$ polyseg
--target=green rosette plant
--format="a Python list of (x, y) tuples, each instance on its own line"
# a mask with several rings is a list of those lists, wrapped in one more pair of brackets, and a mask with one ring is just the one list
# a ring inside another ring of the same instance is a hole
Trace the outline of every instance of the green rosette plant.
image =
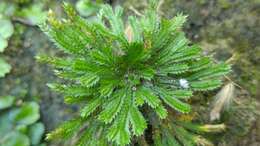
[(134, 144), (137, 139), (145, 134), (145, 130), (150, 131), (151, 138), (154, 145), (179, 145), (184, 144), (195, 145), (199, 143), (210, 143), (195, 133), (202, 132), (218, 131), (224, 129), (224, 125), (213, 125), (203, 126), (195, 125), (190, 122), (183, 122), (176, 117), (191, 112), (191, 106), (188, 101), (195, 91), (206, 91), (215, 89), (221, 86), (221, 78), (230, 71), (230, 66), (224, 63), (215, 63), (210, 56), (205, 56), (199, 46), (193, 44), (186, 38), (182, 28), (186, 20), (187, 16), (180, 14), (171, 19), (160, 18), (157, 13), (157, 1), (151, 1), (143, 17), (130, 16), (125, 24), (122, 18), (123, 10), (119, 5), (113, 10), (111, 6), (105, 4), (97, 15), (97, 21), (93, 22), (87, 21), (79, 16), (69, 4), (64, 3), (64, 8), (67, 14), (67, 19), (58, 20), (55, 16), (53, 12), (49, 12), (48, 21), (40, 27), (58, 47), (62, 49), (66, 53), (65, 57), (52, 57), (41, 55), (36, 58), (40, 61), (51, 64), (55, 69), (56, 75), (64, 80), (60, 83), (52, 83), (47, 85), (56, 91), (64, 94), (66, 103), (81, 105), (79, 116), (63, 124), (47, 136), (48, 139), (67, 139), (76, 135), (77, 139), (75, 145), (79, 146), (92, 145), (102, 146), (111, 145), (121, 145)]

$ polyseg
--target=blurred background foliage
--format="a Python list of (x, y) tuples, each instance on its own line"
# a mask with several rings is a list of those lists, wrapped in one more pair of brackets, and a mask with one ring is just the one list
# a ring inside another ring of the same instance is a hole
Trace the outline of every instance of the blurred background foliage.
[(39, 122), (36, 122), (39, 120), (40, 116), (39, 109), (39, 105), (35, 102), (24, 102), (13, 96), (4, 96), (0, 98), (0, 145), (3, 146), (44, 146), (44, 144), (40, 144), (42, 137), (44, 133), (44, 127), (43, 123)]
[[(214, 97), (220, 90), (202, 94), (196, 94), (192, 101), (194, 105), (193, 112), (185, 117), (200, 123), (226, 123), (227, 129), (224, 133), (208, 136), (216, 145), (225, 146), (255, 146), (260, 145), (260, 120), (259, 116), (260, 112), (259, 104), (260, 98), (260, 44), (260, 0), (161, 0), (159, 12), (163, 17), (172, 17), (180, 12), (189, 15), (185, 28), (186, 35), (193, 41), (201, 45), (204, 50), (205, 54), (214, 56), (217, 61), (225, 61), (233, 64), (233, 71), (228, 78), (229, 82), (234, 82), (236, 89), (234, 98), (230, 107), (223, 111), (220, 118), (216, 121), (210, 121), (210, 111), (212, 110)], [(64, 105), (62, 96), (52, 92), (47, 88), (46, 84), (52, 80), (56, 79), (52, 73), (50, 68), (36, 63), (34, 56), (42, 53), (51, 55), (56, 54), (61, 55), (65, 55), (57, 49), (38, 28), (37, 24), (42, 23), (47, 16), (47, 12), (50, 8), (61, 18), (64, 14), (61, 7), (62, 0), (1, 0), (0, 3), (0, 138), (0, 146), (17, 146), (70, 145), (70, 143), (55, 142), (45, 142), (44, 138), (46, 133), (54, 129), (60, 123), (68, 119), (77, 112), (79, 107)], [(66, 0), (73, 4), (80, 15), (90, 21), (95, 20), (95, 14), (103, 3), (108, 3), (114, 6), (119, 4), (123, 6), (127, 15), (131, 14), (142, 15), (144, 9), (147, 5), (147, 1), (133, 0)]]

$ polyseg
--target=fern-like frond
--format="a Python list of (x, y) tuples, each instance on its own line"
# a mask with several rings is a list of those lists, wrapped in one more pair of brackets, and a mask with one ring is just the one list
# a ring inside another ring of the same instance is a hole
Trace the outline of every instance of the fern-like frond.
[(181, 28), (184, 23), (186, 20), (186, 16), (179, 14), (171, 20), (166, 20), (162, 19), (160, 28), (159, 32), (158, 32), (156, 37), (154, 37), (153, 44), (153, 48), (156, 50), (163, 48), (164, 48), (165, 44), (171, 39), (172, 35), (172, 33), (176, 31), (177, 29)]
[(189, 90), (174, 90), (176, 91), (172, 91), (171, 90), (170, 95), (179, 99), (186, 99), (190, 97), (191, 97), (193, 92)]
[(147, 128), (147, 124), (146, 121), (141, 113), (136, 106), (133, 105), (130, 109), (129, 115), (130, 121), (132, 125), (132, 130), (134, 135), (139, 136), (143, 134), (145, 129)]
[(67, 139), (74, 135), (74, 133), (75, 135), (78, 129), (79, 131), (80, 127), (80, 126), (83, 121), (82, 119), (78, 118), (77, 119), (71, 120), (66, 122), (61, 125), (55, 130), (48, 134), (47, 135), (46, 139), (48, 140), (52, 140), (61, 138), (63, 139)]
[(51, 89), (64, 94), (68, 96), (79, 97), (84, 96), (86, 96), (84, 97), (89, 96), (93, 94), (93, 89), (90, 89), (85, 87), (70, 85), (65, 85), (59, 84), (53, 83), (55, 84), (47, 84)]
[(142, 43), (143, 39), (142, 32), (143, 34), (142, 30), (143, 32), (141, 25), (139, 21), (136, 17), (130, 16), (129, 19), (129, 23), (130, 23), (133, 34), (134, 35), (130, 37), (133, 37), (131, 41), (133, 42)]
[(195, 81), (190, 83), (191, 88), (194, 90), (201, 90), (199, 91), (208, 90), (212, 90), (221, 86), (222, 83), (221, 80), (207, 80), (203, 81)]
[(142, 87), (138, 89), (137, 88), (136, 95), (138, 98), (142, 98), (147, 104), (153, 108), (156, 108), (160, 103), (160, 102), (159, 98), (155, 95), (154, 94), (151, 89), (144, 87)]
[(110, 123), (120, 111), (123, 106), (125, 102), (126, 94), (124, 89), (121, 90), (117, 92), (119, 93), (115, 93), (115, 94), (111, 100), (107, 103), (105, 104), (104, 109), (99, 115), (99, 119), (105, 122), (106, 123)]
[(187, 104), (181, 101), (175, 97), (170, 95), (165, 89), (159, 88), (154, 89), (157, 90), (160, 94), (160, 96), (166, 104), (167, 104), (171, 107), (180, 112), (185, 113), (191, 112), (190, 111), (191, 109), (190, 105)]
[(115, 120), (115, 121), (109, 130), (107, 135), (108, 139), (115, 142), (119, 145), (125, 145), (129, 143), (130, 143), (131, 135), (130, 136), (129, 116), (129, 112), (131, 104), (131, 100), (132, 94), (128, 94), (130, 93), (126, 91), (128, 93), (125, 97), (126, 99), (125, 103), (122, 108), (122, 109), (119, 114)]
[(99, 79), (100, 79), (99, 76), (95, 75), (97, 74), (92, 73), (88, 73), (86, 74), (82, 76), (81, 76), (79, 80), (84, 87), (88, 87), (88, 88), (93, 86), (98, 83)]
[(158, 115), (160, 119), (165, 119), (166, 118), (168, 113), (167, 114), (167, 109), (161, 104), (158, 106), (157, 106), (155, 110), (157, 115)]
[(98, 97), (100, 98), (94, 98), (90, 100), (87, 104), (88, 105), (85, 105), (83, 109), (82, 109), (80, 113), (81, 113), (81, 117), (87, 117), (97, 109), (102, 103), (102, 98)]
[(215, 77), (219, 77), (224, 75), (228, 73), (230, 70), (230, 66), (225, 64), (218, 64), (216, 65), (215, 65), (195, 73), (188, 77), (188, 80), (192, 81), (195, 80), (202, 80)]
[(179, 64), (177, 64), (165, 66), (163, 66), (159, 72), (161, 73), (159, 74), (168, 74), (166, 73), (173, 74), (178, 74), (183, 73), (187, 71), (188, 71), (189, 67), (187, 64), (183, 63)]

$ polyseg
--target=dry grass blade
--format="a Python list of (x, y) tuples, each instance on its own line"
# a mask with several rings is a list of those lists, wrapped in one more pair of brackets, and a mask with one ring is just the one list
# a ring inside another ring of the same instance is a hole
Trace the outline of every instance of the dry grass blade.
[(229, 83), (225, 85), (217, 94), (214, 102), (213, 107), (210, 113), (210, 120), (212, 121), (216, 120), (220, 118), (221, 111), (225, 108), (228, 108), (235, 95), (235, 88), (233, 83)]

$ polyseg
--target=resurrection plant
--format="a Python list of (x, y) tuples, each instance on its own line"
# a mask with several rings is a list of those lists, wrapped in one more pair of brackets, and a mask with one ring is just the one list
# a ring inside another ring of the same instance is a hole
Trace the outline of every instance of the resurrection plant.
[[(214, 63), (213, 59), (208, 56), (203, 55), (201, 48), (199, 46), (191, 44), (181, 29), (187, 17), (180, 14), (169, 20), (159, 17), (156, 12), (157, 6), (157, 1), (151, 1), (143, 17), (138, 18), (134, 16), (129, 16), (126, 24), (122, 20), (123, 9), (118, 6), (114, 10), (108, 5), (104, 5), (97, 16), (97, 21), (90, 22), (80, 17), (69, 4), (64, 3), (64, 8), (67, 14), (67, 19), (58, 20), (51, 11), (48, 20), (45, 24), (41, 25), (41, 29), (47, 34), (56, 45), (68, 54), (63, 57), (59, 57), (37, 56), (39, 61), (51, 64), (55, 69), (57, 76), (63, 79), (62, 83), (49, 84), (49, 87), (64, 94), (66, 103), (77, 104), (81, 107), (79, 116), (63, 124), (51, 133), (47, 135), (47, 139), (67, 139), (72, 137), (77, 138), (75, 145), (82, 146), (91, 146), (124, 145), (138, 143), (146, 143), (157, 145), (167, 145), (171, 146), (180, 145), (184, 145), (211, 144), (200, 136), (200, 132), (216, 132), (224, 129), (224, 124), (199, 126), (191, 123), (191, 120), (184, 120), (185, 114), (191, 112), (191, 107), (187, 102), (192, 95), (194, 91), (205, 91), (214, 89), (221, 86), (221, 78), (230, 71), (230, 66), (223, 63)], [(145, 135), (152, 135), (150, 139)]]

